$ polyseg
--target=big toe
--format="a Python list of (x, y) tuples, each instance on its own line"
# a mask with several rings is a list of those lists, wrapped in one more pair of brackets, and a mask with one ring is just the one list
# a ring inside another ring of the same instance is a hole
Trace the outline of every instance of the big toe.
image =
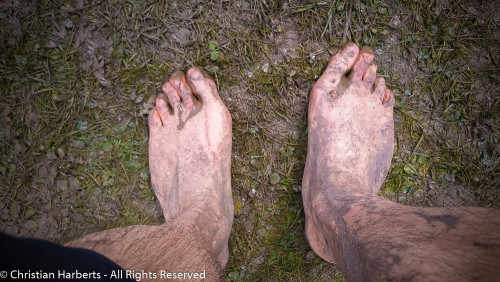
[(337, 53), (331, 58), (326, 69), (323, 74), (318, 80), (312, 89), (325, 89), (332, 90), (337, 86), (340, 81), (352, 68), (358, 57), (359, 53), (359, 47), (355, 44), (350, 42), (345, 46)]
[(189, 84), (194, 93), (201, 99), (203, 103), (209, 103), (215, 100), (221, 100), (217, 90), (215, 83), (205, 71), (198, 67), (193, 67), (187, 71), (187, 75)]

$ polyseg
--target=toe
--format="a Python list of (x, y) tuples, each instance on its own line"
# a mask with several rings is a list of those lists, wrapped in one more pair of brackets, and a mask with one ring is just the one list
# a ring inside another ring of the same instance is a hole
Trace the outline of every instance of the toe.
[(364, 75), (368, 68), (368, 67), (373, 60), (374, 59), (374, 55), (371, 48), (365, 46), (360, 50), (358, 58), (353, 67), (353, 69), (350, 76), (351, 76), (353, 82), (358, 82), (362, 81)]
[(385, 89), (385, 94), (383, 99), (382, 104), (391, 109), (394, 107), (395, 101), (394, 95), (392, 94), (391, 90), (387, 89)]
[(193, 107), (192, 95), (190, 87), (189, 87), (185, 76), (183, 72), (177, 71), (170, 77), (170, 82), (172, 85), (180, 95), (182, 104), (184, 109), (192, 109)]
[(167, 100), (167, 96), (165, 94), (161, 93), (156, 99), (156, 108), (158, 113), (161, 118), (162, 124), (166, 124), (165, 123), (169, 118), (169, 117), (172, 113)]
[(219, 94), (218, 94), (216, 86), (214, 82), (209, 75), (200, 68), (196, 67), (190, 68), (187, 73), (188, 82), (194, 94), (198, 96), (204, 103), (213, 100), (220, 100)]
[(168, 102), (169, 108), (169, 109), (173, 111), (173, 113), (177, 113), (180, 103), (180, 97), (178, 92), (177, 91), (169, 81), (168, 81), (163, 84), (162, 89), (163, 93), (167, 96), (166, 102)]
[(157, 109), (152, 109), (148, 117), (148, 122), (151, 128), (153, 128), (158, 127), (162, 125), (162, 121), (158, 111)]
[(394, 95), (393, 95), (391, 90), (389, 90), (386, 86), (385, 79), (383, 78), (377, 78), (375, 86), (374, 94), (379, 97), (381, 98), (378, 98), (382, 101), (382, 105), (384, 105), (392, 110), (393, 106), (394, 108), (395, 100)]
[(317, 89), (334, 89), (338, 84), (344, 75), (350, 71), (358, 56), (359, 50), (358, 46), (355, 44), (350, 42), (330, 59), (329, 63), (322, 76), (318, 80), (315, 84), (313, 88), (313, 93)]
[(379, 101), (383, 101), (385, 94), (386, 86), (385, 79), (383, 78), (377, 78), (376, 81), (375, 85), (374, 94), (375, 95), (378, 97)]
[(376, 76), (377, 66), (374, 64), (370, 64), (363, 77), (363, 83), (367, 89), (369, 89), (371, 92), (374, 88), (374, 85), (376, 80)]
[(332, 75), (339, 76), (345, 75), (346, 73), (350, 71), (358, 56), (359, 52), (359, 47), (355, 44), (350, 42), (336, 54), (331, 58), (325, 71), (323, 75), (332, 76)]

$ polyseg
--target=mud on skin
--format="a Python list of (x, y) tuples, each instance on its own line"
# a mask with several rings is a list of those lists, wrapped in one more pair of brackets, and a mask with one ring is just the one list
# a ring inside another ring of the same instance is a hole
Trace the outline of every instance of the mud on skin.
[(357, 281), (412, 280), (438, 281), (451, 279), (455, 280), (494, 279), (500, 272), (494, 265), (500, 263), (500, 214), (499, 210), (470, 208), (425, 208), (409, 207), (394, 203), (377, 196), (391, 163), (394, 139), (393, 118), (394, 97), (385, 86), (384, 78), (376, 78), (376, 67), (373, 63), (374, 55), (368, 47), (360, 50), (352, 43), (347, 45), (331, 59), (324, 73), (312, 88), (309, 107), (309, 133), (307, 159), (304, 175), (302, 196), (306, 215), (306, 235), (311, 246), (316, 253), (327, 261), (340, 265), (350, 278)]
[(149, 116), (150, 135), (149, 146), (149, 163), (153, 188), (162, 208), (165, 221), (163, 225), (151, 226), (139, 225), (98, 232), (70, 242), (66, 245), (92, 249), (108, 257), (126, 269), (157, 271), (164, 269), (184, 271), (207, 271), (207, 279), (211, 281), (223, 279), (225, 266), (229, 257), (228, 240), (232, 225), (234, 208), (231, 192), (230, 167), (231, 151), (231, 118), (227, 109), (221, 101), (213, 81), (197, 68), (191, 68), (187, 73), (187, 77), (177, 71), (162, 87), (163, 92), (156, 100), (156, 108), (152, 110)]

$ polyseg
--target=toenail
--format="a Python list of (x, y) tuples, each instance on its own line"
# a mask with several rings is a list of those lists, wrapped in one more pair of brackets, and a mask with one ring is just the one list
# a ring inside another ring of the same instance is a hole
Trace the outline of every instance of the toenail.
[(361, 49), (361, 52), (372, 54), (373, 53), (373, 49), (371, 47), (367, 46), (363, 46)]
[(354, 57), (356, 55), (357, 51), (357, 46), (353, 43), (348, 43), (341, 51), (341, 55), (347, 57)]
[(201, 71), (196, 68), (194, 68), (195, 70), (191, 72), (190, 73), (189, 75), (192, 80), (201, 80), (203, 77), (203, 73), (202, 75)]
[(181, 80), (183, 75), (184, 75), (183, 72), (179, 71), (174, 72), (171, 76), (171, 80), (179, 81)]
[(165, 104), (169, 103), (166, 101), (168, 101), (167, 97), (164, 93), (160, 93), (157, 95), (157, 99), (162, 100), (166, 103)]

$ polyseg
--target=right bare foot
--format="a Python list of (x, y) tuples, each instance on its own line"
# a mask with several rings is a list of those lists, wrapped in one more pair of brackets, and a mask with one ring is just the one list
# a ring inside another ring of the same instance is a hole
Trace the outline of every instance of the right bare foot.
[[(328, 242), (329, 238), (323, 237), (328, 232), (318, 218), (323, 213), (330, 213), (332, 200), (342, 191), (352, 194), (369, 192), (377, 194), (387, 174), (392, 159), (394, 134), (393, 117), (394, 98), (386, 86), (383, 78), (376, 78), (376, 65), (372, 63), (374, 56), (370, 49), (365, 47), (360, 50), (355, 44), (349, 43), (331, 59), (325, 72), (315, 84), (311, 92), (309, 106), (308, 129), (308, 144), (306, 165), (304, 174), (302, 195), (306, 217), (306, 232), (310, 245), (317, 254), (326, 260), (332, 262), (338, 261), (338, 255), (331, 246), (338, 242)], [(335, 230), (336, 226), (329, 226)]]

